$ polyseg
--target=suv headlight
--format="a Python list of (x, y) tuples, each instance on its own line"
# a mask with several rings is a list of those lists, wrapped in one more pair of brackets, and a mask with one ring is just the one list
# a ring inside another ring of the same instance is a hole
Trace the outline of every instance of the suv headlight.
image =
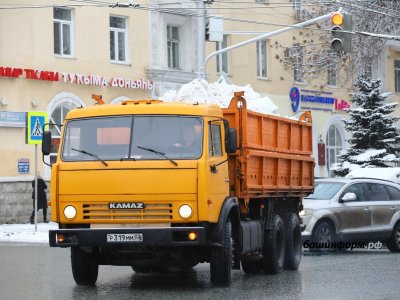
[(302, 217), (308, 216), (312, 214), (313, 212), (313, 210), (311, 209), (302, 209), (304, 210), (300, 211), (299, 215)]

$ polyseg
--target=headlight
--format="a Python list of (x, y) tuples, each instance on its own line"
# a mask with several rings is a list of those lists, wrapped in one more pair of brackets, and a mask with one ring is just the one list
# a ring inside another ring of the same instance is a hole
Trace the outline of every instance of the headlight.
[(179, 215), (183, 218), (187, 219), (188, 218), (192, 215), (192, 208), (188, 205), (185, 204), (183, 205), (179, 208)]
[(70, 205), (69, 205), (64, 208), (64, 215), (67, 219), (71, 219), (75, 218), (75, 217), (77, 213), (76, 209), (74, 209), (76, 208)]
[(311, 215), (313, 212), (313, 210), (309, 209), (302, 209), (304, 210), (300, 211), (299, 215), (302, 217)]

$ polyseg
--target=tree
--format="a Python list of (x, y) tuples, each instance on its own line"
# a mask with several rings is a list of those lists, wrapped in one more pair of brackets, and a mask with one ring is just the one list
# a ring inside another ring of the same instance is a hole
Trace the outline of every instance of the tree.
[(334, 175), (345, 176), (353, 169), (361, 167), (389, 167), (388, 163), (400, 162), (400, 158), (395, 154), (400, 148), (396, 148), (396, 144), (400, 143), (400, 136), (394, 123), (400, 118), (391, 116), (395, 109), (398, 103), (385, 103), (389, 93), (382, 92), (382, 83), (380, 79), (374, 80), (367, 75), (362, 73), (358, 78), (355, 84), (356, 92), (351, 94), (352, 98), (351, 102), (358, 106), (348, 110), (351, 119), (345, 121), (346, 130), (353, 134), (349, 141), (350, 147), (341, 154), (338, 158), (339, 162), (333, 165), (332, 171)]
[[(275, 48), (283, 48), (284, 54), (276, 56), (283, 64), (287, 73), (282, 75), (281, 80), (293, 80), (293, 72), (295, 78), (300, 72), (300, 82), (306, 82), (315, 89), (324, 89), (326, 84), (321, 82), (317, 79), (326, 77), (327, 72), (337, 72), (337, 86), (349, 88), (348, 83), (352, 83), (358, 72), (371, 70), (371, 64), (383, 52), (386, 39), (377, 37), (371, 37), (356, 33), (352, 36), (353, 52), (348, 54), (339, 54), (331, 49), (330, 44), (332, 38), (330, 30), (331, 26), (330, 20), (298, 30), (293, 37), (292, 45), (282, 44), (277, 41), (271, 45)], [(302, 4), (297, 12), (297, 21), (303, 21), (332, 12), (337, 11), (340, 7), (347, 13), (353, 16), (353, 32), (366, 32), (387, 35), (400, 35), (399, 17), (400, 1), (396, 0), (373, 0), (369, 1), (349, 0), (324, 1), (319, 5), (312, 5)]]

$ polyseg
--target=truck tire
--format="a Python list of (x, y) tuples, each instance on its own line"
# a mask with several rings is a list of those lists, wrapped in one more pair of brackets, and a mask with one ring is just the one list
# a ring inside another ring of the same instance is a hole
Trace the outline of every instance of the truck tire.
[(279, 215), (274, 215), (272, 219), (271, 229), (265, 231), (265, 235), (263, 249), (263, 269), (264, 273), (271, 274), (276, 274), (282, 271), (285, 257), (285, 230), (283, 221)]
[(398, 222), (394, 227), (392, 234), (390, 238), (386, 243), (388, 249), (392, 252), (400, 252), (400, 222)]
[(297, 214), (293, 213), (287, 221), (286, 226), (285, 237), (286, 241), (285, 250), (285, 258), (283, 267), (287, 270), (297, 270), (299, 266), (301, 259), (302, 252), (301, 235), (300, 222)]
[(262, 269), (262, 261), (261, 257), (252, 255), (250, 256), (243, 256), (241, 259), (241, 263), (244, 273), (249, 274), (257, 274), (261, 273)]
[(78, 285), (91, 286), (95, 284), (97, 280), (98, 274), (98, 265), (91, 253), (87, 253), (83, 251), (77, 247), (71, 247), (71, 262), (73, 277), (75, 281)]
[(230, 286), (232, 281), (231, 268), (232, 270), (232, 228), (229, 219), (225, 224), (223, 236), (222, 247), (215, 247), (211, 249), (210, 262), (210, 266), (211, 284), (218, 286)]

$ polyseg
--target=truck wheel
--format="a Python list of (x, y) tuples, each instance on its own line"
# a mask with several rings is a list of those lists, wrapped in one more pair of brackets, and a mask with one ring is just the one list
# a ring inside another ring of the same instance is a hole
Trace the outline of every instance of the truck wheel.
[(224, 230), (224, 234), (222, 243), (222, 247), (216, 247), (211, 249), (210, 266), (211, 283), (214, 285), (223, 286), (230, 286), (232, 279), (231, 271), (232, 267), (232, 230), (230, 221), (228, 220), (225, 225)]
[(241, 258), (241, 263), (244, 273), (249, 274), (258, 274), (261, 272), (262, 268), (262, 261), (260, 256), (256, 256), (252, 255), (253, 256), (245, 256)]
[(286, 242), (285, 258), (283, 267), (287, 270), (297, 270), (299, 266), (301, 259), (302, 244), (301, 243), (301, 234), (300, 223), (299, 219), (297, 215), (293, 213), (288, 220), (286, 226), (286, 230), (285, 234)]
[(78, 285), (91, 286), (95, 284), (97, 280), (98, 274), (98, 265), (95, 260), (92, 253), (87, 253), (83, 251), (77, 247), (71, 247), (71, 262), (73, 277), (75, 281)]
[(263, 269), (264, 273), (272, 274), (276, 274), (282, 271), (285, 257), (285, 230), (283, 221), (279, 215), (274, 215), (272, 219), (272, 229), (265, 231), (265, 235), (263, 249)]
[(387, 244), (387, 248), (392, 252), (400, 252), (400, 222), (398, 222), (394, 227), (392, 235), (386, 244)]

